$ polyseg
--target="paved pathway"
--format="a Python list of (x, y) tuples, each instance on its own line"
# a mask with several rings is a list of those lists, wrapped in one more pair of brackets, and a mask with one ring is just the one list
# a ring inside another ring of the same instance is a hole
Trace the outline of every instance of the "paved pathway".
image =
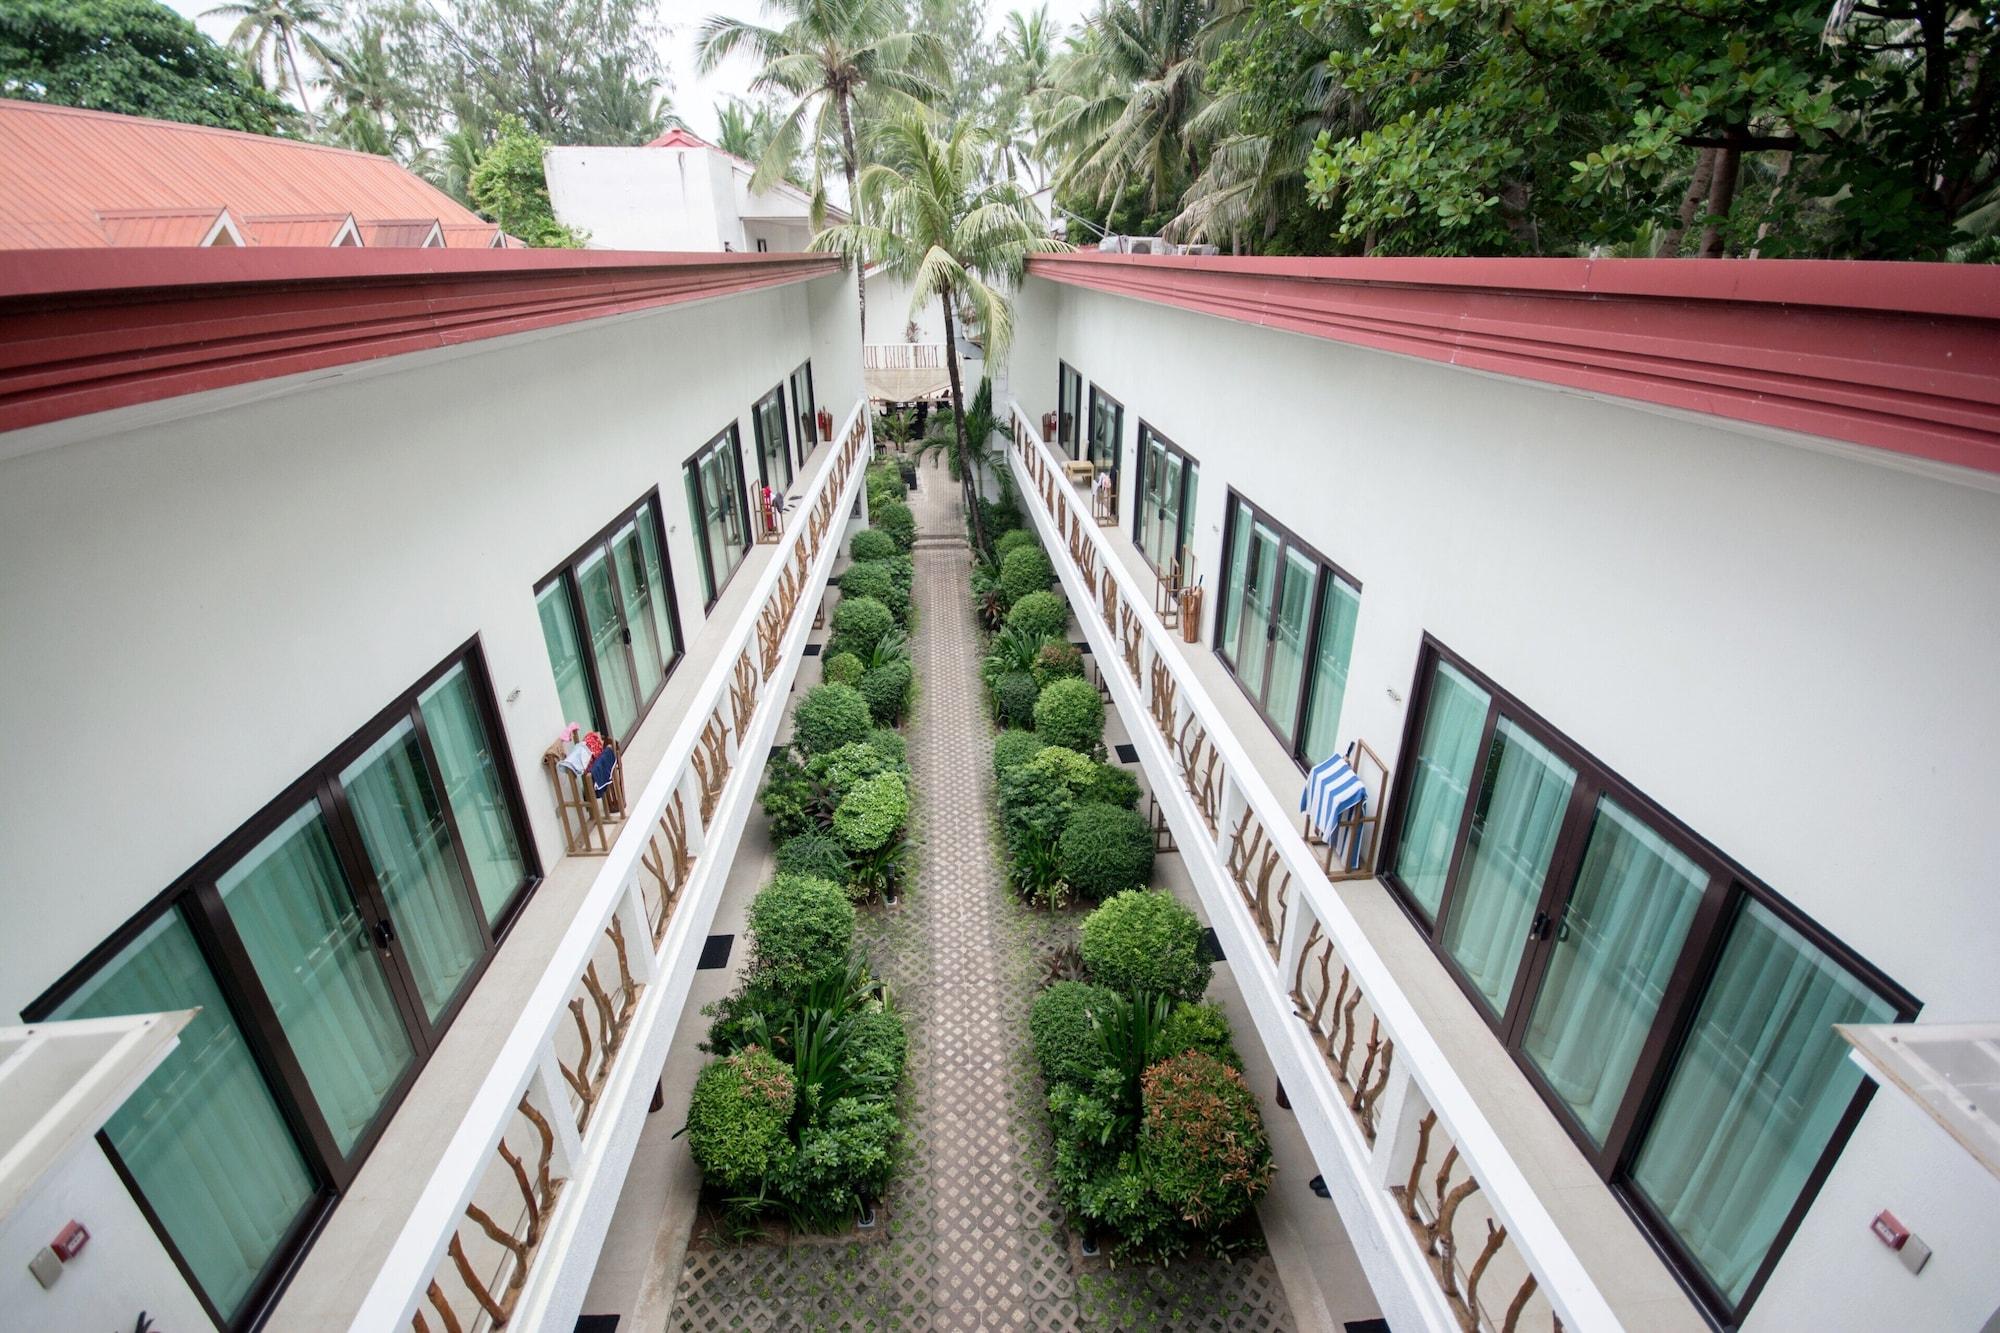
[(919, 694), (909, 738), (921, 849), (917, 886), (898, 911), (864, 913), (863, 938), (911, 1023), (905, 1158), (884, 1212), (884, 1235), (874, 1241), (689, 1250), (670, 1327), (676, 1330), (799, 1329), (1282, 1330), (1292, 1325), (1270, 1260), (1076, 1271), (1050, 1173), (1052, 1151), (1025, 1023), (1039, 979), (1035, 944), (1074, 930), (1074, 922), (1028, 913), (1012, 897), (999, 870), (988, 809), (989, 733), (976, 671), (982, 647), (971, 606), (958, 491), (942, 470), (926, 467), (912, 503), (919, 523), (913, 653)]

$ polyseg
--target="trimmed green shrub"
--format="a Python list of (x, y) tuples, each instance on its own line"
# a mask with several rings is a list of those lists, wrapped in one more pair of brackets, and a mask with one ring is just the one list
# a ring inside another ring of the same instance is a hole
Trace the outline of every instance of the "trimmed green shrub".
[(1000, 533), (993, 543), (996, 556), (1002, 560), (1015, 550), (1026, 548), (1040, 548), (1034, 531), (1021, 528), (1017, 528)]
[(1142, 1097), (1144, 1114), (1139, 1143), (1153, 1192), (1183, 1225), (1211, 1233), (1245, 1214), (1268, 1187), (1274, 1168), (1256, 1100), (1237, 1071), (1201, 1051), (1189, 1051), (1160, 1062), (1145, 1074)]
[(913, 514), (907, 505), (898, 499), (881, 505), (871, 505), (871, 515), (872, 525), (889, 536), (899, 549), (907, 552), (913, 547), (916, 535), (916, 526)]
[(849, 856), (836, 837), (823, 832), (814, 831), (789, 839), (776, 850), (776, 863), (779, 874), (819, 879), (839, 884), (846, 882), (849, 870)]
[(1045, 854), (1047, 862), (1045, 876), (1038, 860), (1036, 876), (1017, 875), (1017, 887), (1024, 877), (1052, 884), (1059, 875), (1059, 863), (1056, 858), (1056, 844), (1075, 807), (1075, 791), (1092, 776), (1092, 761), (1059, 747), (1043, 746), (1030, 758), (999, 773), (997, 786), (1004, 833), (1009, 853), (1017, 862)]
[(900, 1015), (889, 1008), (877, 1008), (857, 1014), (849, 1020), (845, 1061), (849, 1075), (857, 1081), (891, 1087), (901, 1078), (907, 1055), (907, 1033)]
[(900, 732), (888, 728), (877, 728), (869, 733), (866, 743), (880, 753), (901, 771), (907, 771), (907, 742)]
[(1088, 1088), (1094, 1083), (1097, 1071), (1108, 1063), (1095, 1023), (1111, 1012), (1117, 997), (1103, 987), (1077, 981), (1059, 981), (1036, 996), (1030, 1015), (1030, 1032), (1044, 1080), (1051, 1088), (1065, 1082)]
[(1127, 810), (1136, 809), (1141, 790), (1138, 780), (1132, 773), (1114, 764), (1098, 763), (1090, 780), (1078, 793), (1079, 803), (1093, 803), (1119, 807)]
[(902, 658), (874, 667), (865, 672), (859, 688), (876, 722), (885, 726), (892, 726), (901, 722), (908, 708), (913, 682), (913, 670), (908, 658)]
[(834, 833), (850, 853), (866, 853), (882, 848), (901, 830), (908, 816), (908, 790), (904, 779), (897, 773), (884, 773), (857, 784), (833, 813)]
[(850, 540), (849, 549), (850, 557), (856, 562), (887, 560), (899, 554), (896, 544), (887, 534), (873, 528), (865, 528), (856, 532)]
[(864, 671), (861, 659), (852, 652), (842, 652), (825, 657), (822, 669), (823, 683), (857, 686)]
[(1069, 617), (1067, 604), (1053, 592), (1038, 591), (1027, 594), (1012, 604), (1006, 615), (1006, 624), (1038, 639), (1063, 638), (1066, 633)]
[(831, 632), (826, 649), (829, 653), (852, 653), (866, 662), (877, 643), (897, 629), (896, 619), (888, 606), (881, 601), (867, 596), (850, 597), (843, 595), (836, 607), (831, 620)]
[(1208, 985), (1213, 962), (1203, 955), (1201, 925), (1194, 914), (1165, 892), (1137, 889), (1116, 893), (1084, 919), (1079, 952), (1095, 981), (1122, 994), (1136, 990), (1184, 1001), (1198, 1001)]
[(1002, 675), (995, 681), (992, 692), (996, 718), (1004, 727), (1025, 728), (1033, 726), (1035, 707), (1041, 692), (1030, 674), (1023, 672), (1010, 672)]
[(802, 697), (794, 712), (794, 743), (808, 755), (824, 754), (845, 744), (865, 739), (874, 725), (866, 699), (852, 686), (834, 683), (821, 685), (810, 690)]
[(790, 1071), (768, 1052), (754, 1046), (709, 1064), (699, 1075), (693, 1091), (686, 1128), (693, 1157), (705, 1180), (729, 1192), (752, 1189), (768, 1174), (780, 1167), (793, 1153), (789, 1127), (795, 1100), (795, 1087)]
[(1012, 672), (1032, 674), (1042, 646), (1052, 641), (1025, 633), (1009, 627), (1004, 627), (993, 636), (980, 666), (981, 678), (989, 687), (1002, 675)]
[(780, 875), (754, 897), (748, 910), (746, 930), (751, 939), (750, 980), (780, 995), (794, 995), (816, 981), (846, 970), (852, 946), (855, 923), (855, 911), (842, 888), (832, 881), (795, 875)]
[(1058, 852), (1061, 874), (1072, 890), (1083, 897), (1098, 901), (1127, 889), (1145, 886), (1151, 875), (1154, 857), (1154, 840), (1151, 828), (1137, 811), (1099, 804), (1081, 804), (1075, 809), (1059, 837)]
[(1010, 606), (1031, 593), (1047, 590), (1055, 578), (1053, 566), (1038, 545), (1019, 546), (1002, 557), (1000, 564), (999, 586), (1003, 597)]
[(1220, 1007), (1216, 1004), (1183, 1002), (1175, 1006), (1155, 1038), (1153, 1055), (1156, 1060), (1162, 1060), (1191, 1051), (1200, 1051), (1240, 1072), (1241, 1060), (1234, 1046), (1228, 1019)]
[(1025, 762), (1039, 752), (1045, 743), (1032, 731), (1017, 729), (1009, 729), (1001, 732), (994, 739), (992, 759), (996, 780), (1000, 774)]
[(886, 606), (899, 624), (907, 619), (909, 604), (907, 590), (898, 585), (888, 561), (867, 561), (853, 564), (839, 577), (838, 584), (843, 596), (843, 606), (851, 599), (872, 598)]
[(835, 805), (844, 799), (858, 783), (886, 772), (903, 772), (903, 766), (867, 741), (857, 741), (840, 746), (832, 751), (813, 757), (806, 766), (807, 774), (825, 786), (827, 798)]
[(760, 801), (774, 843), (782, 845), (792, 838), (820, 828), (824, 820), (830, 819), (831, 811), (821, 799), (816, 784), (807, 771), (787, 750), (767, 761)]
[(1033, 710), (1034, 727), (1047, 743), (1092, 756), (1101, 750), (1105, 719), (1103, 701), (1096, 688), (1079, 677), (1055, 680), (1041, 690)]
[(800, 1134), (798, 1147), (771, 1181), (772, 1191), (784, 1202), (787, 1220), (799, 1230), (831, 1232), (846, 1228), (868, 1200), (879, 1196), (886, 1187), (893, 1170), (901, 1126), (888, 1097), (846, 1098), (835, 1099), (818, 1123), (808, 1125)]
[(1030, 669), (1039, 685), (1045, 686), (1056, 680), (1084, 676), (1082, 649), (1070, 642), (1058, 639), (1043, 640), (1037, 651)]

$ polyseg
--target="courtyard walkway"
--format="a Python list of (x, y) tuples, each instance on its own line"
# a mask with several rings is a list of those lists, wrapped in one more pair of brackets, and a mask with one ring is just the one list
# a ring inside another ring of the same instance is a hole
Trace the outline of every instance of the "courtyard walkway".
[(1075, 1256), (1049, 1172), (1053, 1153), (1027, 1031), (1027, 1010), (1039, 982), (1039, 951), (1074, 934), (1075, 919), (1030, 913), (1009, 893), (1000, 870), (987, 805), (990, 731), (977, 681), (982, 641), (973, 617), (958, 490), (942, 470), (926, 467), (911, 501), (918, 520), (913, 654), (919, 693), (909, 737), (921, 856), (914, 889), (899, 908), (864, 912), (861, 936), (911, 1022), (905, 1157), (875, 1232), (797, 1244), (724, 1246), (700, 1239), (686, 1253), (670, 1328), (715, 1333), (727, 1330), (1177, 1330), (1255, 1333), (1293, 1328), (1275, 1268), (1268, 1259), (1117, 1268)]

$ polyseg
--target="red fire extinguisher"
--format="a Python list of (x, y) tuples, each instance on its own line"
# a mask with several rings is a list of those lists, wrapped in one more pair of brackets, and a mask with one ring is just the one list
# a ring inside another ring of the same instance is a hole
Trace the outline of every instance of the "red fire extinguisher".
[(833, 421), (829, 410), (822, 406), (817, 412), (817, 421), (820, 436), (822, 440), (830, 439), (833, 431)]

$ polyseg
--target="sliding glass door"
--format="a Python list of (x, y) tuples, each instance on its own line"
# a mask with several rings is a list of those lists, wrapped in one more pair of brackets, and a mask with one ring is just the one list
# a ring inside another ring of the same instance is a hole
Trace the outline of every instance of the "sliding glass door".
[(1138, 466), (1139, 478), (1135, 519), (1137, 544), (1150, 564), (1165, 575), (1178, 571), (1183, 580), (1192, 578), (1188, 568), (1199, 468), (1193, 460), (1142, 420), (1139, 426)]
[(1360, 586), (1246, 500), (1231, 491), (1226, 509), (1225, 552), (1217, 652), (1290, 756), (1308, 766), (1333, 752), (1359, 602)]
[(189, 871), (141, 917), (95, 951), (26, 1011), (33, 1021), (199, 1008), (177, 1047), (105, 1125), (105, 1142), (166, 1245), (179, 1257), (218, 1324), (233, 1328), (255, 1319), (329, 1201), (348, 1187), (399, 1101), (451, 1021), (535, 877), (519, 794), (499, 756), (506, 754), (476, 648), (470, 644), (431, 672)]
[(651, 493), (621, 515), (543, 580), (536, 593), (546, 646), (567, 718), (610, 735), (620, 746), (628, 742), (664, 686), (682, 651), (670, 572), (665, 564), (657, 493)]
[(1397, 790), (1385, 875), (1457, 980), (1601, 1174), (1631, 1202), (1719, 1321), (1736, 1323), (1781, 1248), (1800, 1201), (1850, 1125), (1860, 1081), (1831, 1025), (1913, 1017), (1915, 1001), (1471, 668), (1427, 641)]
[(797, 456), (801, 465), (809, 458), (819, 441), (816, 394), (814, 389), (811, 362), (807, 361), (794, 371), (788, 380), (794, 418), (797, 428)]
[(794, 474), (794, 469), (787, 430), (782, 385), (774, 388), (753, 406), (753, 425), (756, 442), (760, 477), (763, 483), (781, 496), (789, 490)]
[(1090, 407), (1087, 456), (1099, 472), (1108, 472), (1112, 477), (1115, 492), (1121, 462), (1124, 412), (1123, 405), (1094, 385), (1089, 390)]
[(739, 430), (733, 423), (685, 464), (690, 513), (696, 528), (696, 544), (700, 559), (706, 609), (712, 607), (720, 592), (742, 562), (750, 545), (749, 512), (744, 487)]
[(1079, 458), (1080, 418), (1082, 407), (1082, 381), (1079, 373), (1065, 363), (1059, 362), (1059, 398), (1057, 442), (1064, 454), (1072, 458)]

